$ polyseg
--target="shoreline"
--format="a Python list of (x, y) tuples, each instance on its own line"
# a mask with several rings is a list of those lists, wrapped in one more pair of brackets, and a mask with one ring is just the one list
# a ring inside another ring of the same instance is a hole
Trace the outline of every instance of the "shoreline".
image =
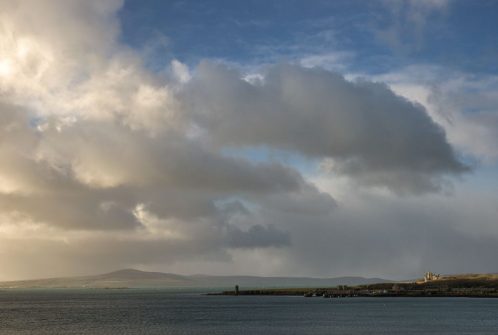
[(279, 296), (301, 296), (309, 298), (315, 297), (330, 298), (378, 297), (462, 297), (485, 298), (498, 298), (498, 280), (479, 280), (470, 279), (466, 280), (437, 280), (422, 282), (382, 283), (370, 285), (347, 286), (343, 285), (335, 287), (315, 288), (277, 288), (224, 291), (216, 293), (212, 293), (209, 295), (220, 295), (233, 296), (242, 295)]

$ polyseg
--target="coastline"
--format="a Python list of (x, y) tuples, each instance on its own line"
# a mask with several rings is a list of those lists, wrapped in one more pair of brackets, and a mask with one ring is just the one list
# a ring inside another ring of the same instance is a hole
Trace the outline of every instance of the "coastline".
[(498, 280), (494, 279), (490, 280), (461, 279), (457, 280), (446, 280), (442, 279), (425, 282), (415, 282), (383, 283), (368, 285), (347, 286), (343, 285), (335, 287), (319, 288), (292, 288), (244, 289), (236, 291), (226, 291), (209, 294), (212, 295), (224, 295), (228, 296), (243, 295), (264, 295), (287, 296), (320, 297), (326, 298), (381, 297), (467, 297), (490, 298), (498, 298)]

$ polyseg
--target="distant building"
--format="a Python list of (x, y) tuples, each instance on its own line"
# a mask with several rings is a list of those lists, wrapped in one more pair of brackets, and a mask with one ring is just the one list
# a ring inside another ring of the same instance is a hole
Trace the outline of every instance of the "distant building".
[(432, 281), (435, 280), (439, 280), (441, 276), (440, 274), (436, 274), (431, 272), (426, 272), (424, 275), (424, 282)]

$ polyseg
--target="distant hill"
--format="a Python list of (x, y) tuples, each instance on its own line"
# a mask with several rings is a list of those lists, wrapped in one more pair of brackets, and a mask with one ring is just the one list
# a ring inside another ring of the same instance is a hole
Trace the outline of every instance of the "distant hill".
[(149, 272), (132, 269), (126, 269), (99, 275), (42, 279), (18, 281), (0, 282), (0, 288), (218, 288), (231, 288), (235, 285), (247, 288), (304, 287), (331, 287), (339, 285), (357, 285), (392, 282), (386, 279), (376, 278), (350, 277), (320, 278), (294, 277), (269, 277), (247, 276), (224, 276), (196, 275), (186, 276), (168, 273), (156, 272)]

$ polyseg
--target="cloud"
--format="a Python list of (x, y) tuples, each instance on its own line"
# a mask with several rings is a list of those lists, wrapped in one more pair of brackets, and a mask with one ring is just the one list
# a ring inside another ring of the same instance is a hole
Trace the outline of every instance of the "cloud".
[[(186, 66), (177, 61), (172, 62), (173, 80), (153, 74), (145, 68), (139, 54), (118, 42), (119, 26), (116, 15), (122, 1), (42, 1), (38, 2), (22, 1), (15, 4), (6, 1), (0, 3), (1, 11), (0, 132), (0, 209), (2, 216), (0, 224), (9, 234), (2, 251), (14, 252), (7, 240), (23, 239), (23, 235), (35, 230), (41, 235), (39, 245), (64, 242), (67, 248), (80, 248), (83, 239), (89, 244), (102, 239), (109, 243), (115, 238), (120, 241), (114, 245), (155, 244), (164, 243), (164, 248), (154, 247), (145, 248), (151, 252), (174, 251), (178, 260), (191, 249), (204, 253), (224, 254), (223, 250), (241, 246), (245, 248), (286, 247), (288, 242), (285, 227), (270, 224), (257, 213), (251, 213), (251, 219), (237, 225), (227, 221), (224, 210), (216, 206), (217, 202), (237, 197), (257, 208), (264, 207), (264, 197), (293, 195), (312, 200), (322, 196), (333, 208), (334, 202), (330, 196), (320, 194), (295, 168), (276, 162), (253, 162), (247, 159), (229, 156), (202, 143), (176, 95), (178, 90), (188, 82), (190, 74)], [(149, 254), (150, 261), (146, 261), (145, 253), (140, 262), (151, 262), (160, 256)], [(189, 244), (198, 244), (198, 248), (190, 249)], [(46, 253), (53, 249), (47, 245)]]
[(254, 147), (263, 146), (295, 152), (309, 157), (333, 159), (334, 167), (333, 172), (350, 176), (365, 185), (384, 186), (399, 193), (421, 193), (440, 189), (445, 176), (460, 174), (468, 170), (457, 158), (447, 141), (443, 130), (431, 120), (422, 106), (413, 103), (393, 93), (386, 85), (367, 81), (348, 82), (341, 75), (318, 69), (306, 69), (298, 66), (282, 65), (269, 67), (261, 84), (252, 84), (240, 78), (240, 74), (223, 66), (202, 62), (185, 90), (183, 99), (200, 128), (206, 129), (206, 139), (218, 147)]
[(498, 157), (498, 152), (496, 146), (498, 139), (498, 125), (497, 121), (498, 111), (496, 107), (498, 99), (498, 78), (493, 75), (477, 75), (448, 69), (439, 66), (417, 65), (412, 65), (393, 72), (372, 77), (376, 80), (387, 82), (395, 92), (421, 104), (423, 104), (433, 120), (443, 128), (451, 145), (467, 155), (480, 162), (493, 163)]
[[(234, 194), (250, 198), (262, 195), (299, 192), (310, 187), (296, 170), (277, 163), (255, 163), (239, 158), (223, 156), (182, 135), (171, 132), (153, 136), (118, 124), (89, 121), (77, 121), (58, 130), (55, 125), (44, 124), (41, 131), (29, 124), (29, 118), (20, 110), (14, 110), (11, 116), (15, 121), (6, 122), (4, 127), (10, 130), (2, 144), (5, 152), (1, 157), (9, 161), (0, 171), (3, 178), (1, 207), (5, 210), (26, 212), (41, 221), (71, 227), (105, 229), (114, 225), (133, 226), (131, 210), (137, 203), (149, 203), (165, 216), (182, 217), (182, 212), (196, 214), (199, 205), (202, 213), (213, 215), (204, 211), (216, 199), (230, 196)], [(4, 116), (9, 115), (9, 108), (4, 105), (2, 111)], [(182, 195), (185, 202), (170, 199)], [(114, 203), (117, 205), (101, 207), (105, 203)]]
[[(1, 250), (15, 256), (16, 262), (10, 262), (5, 257), (1, 260), (4, 271), (27, 277), (71, 273), (96, 273), (127, 266), (186, 273), (214, 273), (335, 276), (347, 274), (382, 276), (401, 279), (414, 278), (429, 270), (447, 273), (493, 271), (497, 237), (495, 226), (496, 209), (492, 206), (497, 200), (494, 194), (483, 194), (481, 190), (464, 185), (456, 188), (454, 197), (433, 196), (429, 197), (398, 197), (390, 195), (380, 195), (346, 185), (349, 192), (346, 197), (339, 199), (340, 205), (328, 214), (314, 215), (274, 209), (269, 205), (257, 219), (263, 218), (268, 223), (253, 222), (258, 228), (248, 229), (243, 220), (254, 220), (257, 209), (234, 204), (224, 207), (229, 213), (222, 227), (204, 220), (189, 225), (180, 220), (162, 220), (147, 223), (148, 230), (140, 229), (132, 235), (125, 231), (62, 232), (50, 226), (32, 226), (28, 221), (21, 226), (22, 219), (17, 217), (13, 227), (0, 226), (2, 237)], [(329, 176), (313, 180), (323, 192), (337, 192), (337, 184), (328, 184)], [(18, 235), (21, 228), (23, 232), (23, 241)], [(23, 268), (22, 264), (30, 264), (29, 269)], [(157, 220), (150, 216), (145, 220), (152, 221)], [(167, 231), (176, 233), (172, 237)], [(267, 226), (269, 221), (276, 224)], [(272, 235), (267, 233), (276, 230)]]
[(353, 58), (354, 58), (354, 54), (351, 52), (327, 52), (329, 53), (315, 54), (303, 56), (299, 61), (299, 64), (306, 68), (310, 68), (319, 67), (327, 70), (334, 71), (342, 71), (346, 68), (345, 64)]
[(438, 116), (439, 121), (447, 131), (449, 138), (455, 146), (468, 153), (485, 161), (496, 161), (498, 157), (498, 150), (496, 146), (498, 142), (498, 110), (497, 106), (498, 100), (498, 78), (492, 76), (479, 78), (465, 74), (461, 74), (452, 80), (435, 84), (434, 89), (429, 98), (429, 103), (434, 109)]

